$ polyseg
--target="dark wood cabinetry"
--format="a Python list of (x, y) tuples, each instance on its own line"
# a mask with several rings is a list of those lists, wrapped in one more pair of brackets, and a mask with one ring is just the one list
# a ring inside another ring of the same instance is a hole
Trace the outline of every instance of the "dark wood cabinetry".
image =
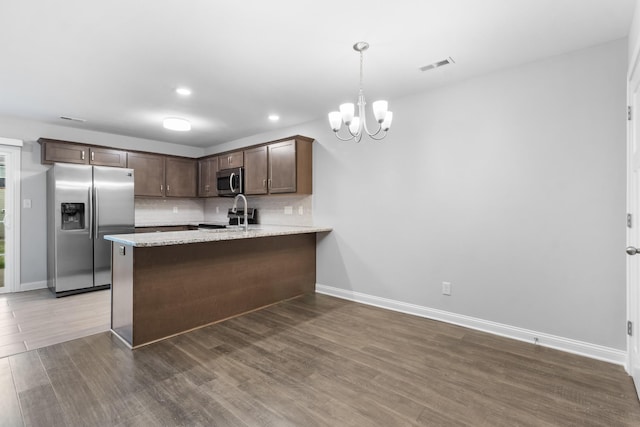
[(217, 196), (216, 179), (216, 174), (218, 170), (218, 157), (210, 157), (198, 161), (198, 197), (213, 197)]
[(41, 138), (39, 141), (42, 147), (42, 163), (49, 164), (56, 162), (72, 163), (77, 164), (89, 164), (89, 147), (83, 145), (60, 141), (50, 140), (45, 140)]
[(290, 140), (268, 145), (268, 171), (269, 177), (268, 182), (269, 192), (273, 194), (282, 193), (295, 193), (297, 189), (296, 140)]
[(89, 164), (103, 166), (122, 167), (126, 167), (127, 163), (127, 153), (126, 151), (103, 148), (95, 147), (89, 147)]
[(225, 154), (218, 157), (219, 161), (219, 170), (229, 169), (236, 168), (244, 166), (244, 158), (243, 151), (234, 152)]
[(196, 197), (197, 177), (197, 161), (192, 159), (167, 157), (165, 161), (165, 196), (170, 197)]
[(127, 158), (128, 167), (134, 169), (135, 195), (153, 197), (196, 197), (196, 160), (143, 153), (129, 152)]
[(135, 177), (135, 195), (147, 197), (217, 197), (216, 174), (219, 170), (244, 167), (245, 195), (260, 195), (286, 193), (305, 194), (312, 194), (312, 139), (300, 135), (289, 138), (249, 147), (240, 150), (197, 159), (133, 151), (129, 152), (112, 148), (91, 146), (86, 144), (45, 138), (37, 139), (42, 148), (42, 164), (51, 164), (57, 162), (133, 168)]
[(245, 150), (245, 193), (249, 195), (290, 193), (303, 194), (312, 194), (312, 140), (300, 137), (299, 138), (281, 141)]
[(244, 186), (245, 194), (252, 195), (267, 194), (268, 192), (267, 184), (268, 176), (268, 170), (267, 166), (268, 160), (268, 155), (267, 146), (262, 146), (249, 149), (244, 151), (245, 172), (244, 177)]
[(41, 160), (43, 164), (51, 164), (56, 162), (103, 166), (126, 167), (126, 151), (90, 146), (83, 144), (67, 141), (40, 138), (39, 141), (41, 145), (42, 158)]
[(165, 156), (143, 153), (130, 152), (127, 156), (127, 167), (134, 169), (134, 192), (135, 196), (151, 196), (160, 197), (164, 196), (164, 184), (165, 162)]

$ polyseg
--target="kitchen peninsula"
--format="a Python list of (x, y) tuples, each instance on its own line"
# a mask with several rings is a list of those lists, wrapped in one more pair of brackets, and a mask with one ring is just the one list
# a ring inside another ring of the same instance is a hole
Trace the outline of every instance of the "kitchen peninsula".
[(332, 231), (327, 227), (280, 226), (249, 226), (249, 230), (200, 230), (104, 236), (112, 242), (112, 331), (130, 346), (134, 348), (254, 310), (307, 293), (314, 293), (316, 276), (316, 234)]

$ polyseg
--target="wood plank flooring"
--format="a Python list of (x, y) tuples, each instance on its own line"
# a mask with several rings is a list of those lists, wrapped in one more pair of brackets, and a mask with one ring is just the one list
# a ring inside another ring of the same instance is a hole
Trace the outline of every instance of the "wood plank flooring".
[(56, 298), (47, 288), (38, 290), (8, 294), (0, 294), (0, 357), (6, 356), (106, 331), (110, 330), (110, 290), (104, 290)]
[(0, 359), (0, 425), (55, 426), (201, 426), (516, 426), (640, 426), (640, 408), (631, 379), (619, 366), (425, 319), (320, 295), (310, 295), (282, 303), (132, 351), (107, 332)]

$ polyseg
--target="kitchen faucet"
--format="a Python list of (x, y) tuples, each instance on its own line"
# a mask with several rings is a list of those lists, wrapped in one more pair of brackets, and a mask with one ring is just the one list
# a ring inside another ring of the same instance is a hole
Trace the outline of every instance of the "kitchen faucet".
[(245, 232), (248, 232), (248, 208), (247, 201), (246, 197), (242, 194), (238, 194), (234, 199), (234, 203), (232, 209), (232, 213), (237, 213), (237, 202), (239, 198), (242, 198), (244, 202), (244, 228)]

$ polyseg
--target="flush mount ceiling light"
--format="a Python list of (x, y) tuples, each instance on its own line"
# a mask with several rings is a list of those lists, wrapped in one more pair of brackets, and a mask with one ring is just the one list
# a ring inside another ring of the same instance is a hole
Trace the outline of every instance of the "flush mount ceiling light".
[(279, 121), (280, 117), (279, 116), (275, 114), (272, 114), (268, 116), (268, 119), (273, 122)]
[(177, 131), (191, 131), (191, 125), (189, 121), (185, 119), (179, 118), (172, 117), (163, 119), (163, 127), (170, 130)]
[[(390, 128), (393, 116), (392, 112), (388, 110), (388, 102), (383, 100), (376, 101), (372, 104), (374, 116), (379, 127), (373, 132), (369, 131), (366, 121), (365, 108), (366, 104), (363, 89), (363, 52), (369, 48), (368, 42), (359, 42), (353, 45), (353, 49), (360, 53), (360, 86), (357, 105), (358, 105), (358, 116), (354, 117), (355, 111), (355, 107), (353, 103), (340, 104), (339, 111), (330, 112), (328, 116), (331, 127), (337, 138), (343, 141), (354, 140), (359, 143), (364, 133), (375, 140), (379, 140), (383, 139)], [(344, 138), (338, 134), (343, 122), (347, 126), (348, 136)]]
[(175, 89), (176, 93), (183, 96), (187, 96), (191, 95), (192, 92), (191, 89), (190, 89), (186, 87), (179, 87)]

